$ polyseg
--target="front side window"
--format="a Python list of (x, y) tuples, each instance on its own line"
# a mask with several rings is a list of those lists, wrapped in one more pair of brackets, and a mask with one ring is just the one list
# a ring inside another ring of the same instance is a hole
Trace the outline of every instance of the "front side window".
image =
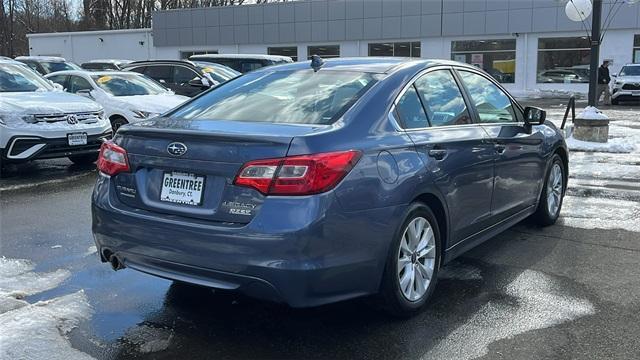
[(569, 37), (567, 38), (539, 38), (538, 46), (537, 83), (589, 83), (590, 47), (590, 43), (587, 37)]
[(288, 47), (268, 47), (266, 52), (270, 55), (277, 55), (290, 57), (293, 61), (298, 61), (298, 50), (297, 46), (292, 46)]
[(257, 122), (311, 124), (330, 124), (337, 120), (376, 80), (377, 75), (360, 72), (334, 71), (323, 71), (317, 72), (310, 69), (295, 71), (266, 71), (249, 73), (223, 85), (176, 110), (171, 116), (191, 120), (223, 120)]
[(0, 92), (23, 92), (46, 91), (54, 90), (51, 84), (34, 72), (21, 65), (5, 63), (0, 65)]
[(368, 56), (385, 56), (408, 57), (421, 57), (421, 43), (418, 41), (415, 42), (409, 42), (387, 43), (370, 43), (368, 46)]
[(472, 123), (471, 119), (461, 92), (452, 74), (449, 70), (438, 70), (426, 74), (417, 80), (415, 85), (421, 97), (431, 126), (463, 125)]
[(190, 81), (194, 79), (199, 78), (198, 74), (191, 70), (185, 67), (181, 66), (175, 66), (174, 69), (174, 83), (181, 85), (187, 84)]
[(165, 93), (167, 90), (152, 80), (142, 75), (130, 74), (123, 73), (121, 74), (99, 75), (92, 75), (91, 78), (97, 85), (101, 89), (114, 96), (155, 95)]
[(467, 71), (459, 71), (462, 81), (468, 90), (474, 106), (478, 112), (480, 123), (494, 123), (515, 122), (517, 121), (510, 98), (497, 86), (483, 76)]
[(311, 55), (317, 55), (323, 58), (333, 58), (340, 57), (340, 45), (324, 45), (320, 46), (307, 46), (308, 59), (311, 59)]
[(78, 76), (70, 76), (69, 83), (69, 87), (68, 91), (72, 93), (76, 93), (81, 90), (93, 90), (93, 88), (89, 81), (82, 77)]
[(460, 41), (453, 41), (452, 46), (451, 59), (457, 61), (471, 64), (487, 72), (498, 81), (502, 83), (515, 83), (516, 57), (516, 39), (503, 39), (501, 40), (482, 40)]
[(172, 67), (167, 65), (154, 65), (152, 66), (148, 66), (145, 71), (144, 74), (154, 79), (159, 82), (168, 84), (173, 82), (173, 74)]
[(429, 127), (429, 123), (420, 99), (415, 87), (412, 84), (397, 102), (396, 109), (401, 120), (404, 129), (417, 129)]

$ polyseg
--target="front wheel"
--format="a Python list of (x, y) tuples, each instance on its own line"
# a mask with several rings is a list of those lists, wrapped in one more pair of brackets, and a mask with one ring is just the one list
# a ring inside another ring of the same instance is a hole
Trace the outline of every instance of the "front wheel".
[(440, 251), (441, 241), (439, 229), (435, 216), (429, 207), (421, 203), (416, 203), (411, 205), (407, 216), (397, 234), (390, 248), (386, 264), (381, 291), (385, 307), (391, 314), (404, 317), (413, 315), (425, 305), (433, 292), (436, 284), (438, 270), (440, 265)]
[(559, 155), (555, 154), (552, 159), (551, 166), (546, 176), (543, 190), (540, 197), (538, 207), (533, 216), (535, 221), (542, 226), (548, 226), (554, 224), (558, 219), (562, 206), (565, 190), (566, 169)]

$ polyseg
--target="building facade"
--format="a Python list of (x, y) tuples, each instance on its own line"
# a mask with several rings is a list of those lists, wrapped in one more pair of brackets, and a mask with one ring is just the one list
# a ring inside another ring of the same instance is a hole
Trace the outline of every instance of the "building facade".
[[(304, 60), (314, 53), (324, 57), (369, 56), (397, 56), (452, 59), (470, 63), (486, 70), (513, 91), (536, 89), (587, 92), (590, 55), (588, 35), (583, 23), (570, 21), (565, 14), (566, 0), (302, 0), (293, 2), (163, 11), (154, 13), (152, 29), (29, 35), (31, 55), (61, 55), (78, 62), (96, 58), (177, 59), (200, 53), (254, 53), (286, 55), (298, 60)], [(625, 63), (640, 62), (640, 5), (629, 5), (622, 1), (604, 0), (603, 21), (611, 8), (614, 15), (608, 22), (599, 60), (613, 60), (613, 72)], [(591, 17), (585, 23), (590, 27)]]

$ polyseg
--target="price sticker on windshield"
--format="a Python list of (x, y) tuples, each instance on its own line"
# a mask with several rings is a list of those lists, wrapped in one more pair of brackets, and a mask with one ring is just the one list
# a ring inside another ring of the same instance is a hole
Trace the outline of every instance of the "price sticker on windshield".
[(112, 78), (111, 76), (102, 76), (96, 80), (99, 84), (103, 84), (113, 79)]

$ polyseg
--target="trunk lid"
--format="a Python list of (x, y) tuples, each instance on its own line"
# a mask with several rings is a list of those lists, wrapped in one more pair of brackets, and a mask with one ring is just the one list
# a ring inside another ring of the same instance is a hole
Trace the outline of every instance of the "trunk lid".
[[(264, 123), (198, 120), (158, 119), (123, 127), (117, 134), (116, 142), (127, 151), (131, 172), (118, 174), (114, 179), (116, 195), (122, 204), (128, 207), (159, 213), (182, 216), (211, 221), (234, 223), (248, 223), (260, 209), (265, 196), (253, 189), (233, 185), (234, 178), (243, 164), (252, 160), (285, 157), (294, 136), (303, 136), (317, 131), (322, 127)], [(171, 154), (168, 148), (173, 145), (179, 148), (177, 154)]]

